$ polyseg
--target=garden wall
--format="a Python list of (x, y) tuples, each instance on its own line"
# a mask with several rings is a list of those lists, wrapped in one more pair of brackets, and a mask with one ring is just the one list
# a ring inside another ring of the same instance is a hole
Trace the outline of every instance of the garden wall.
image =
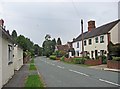
[(92, 66), (101, 65), (102, 64), (102, 60), (100, 59), (96, 60), (85, 60), (85, 63), (84, 64)]
[(120, 69), (120, 61), (108, 60), (107, 61), (107, 68), (118, 69)]

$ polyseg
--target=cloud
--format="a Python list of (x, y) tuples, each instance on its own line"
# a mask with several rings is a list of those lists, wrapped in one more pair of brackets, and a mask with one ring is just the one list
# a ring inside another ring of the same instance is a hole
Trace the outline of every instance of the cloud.
[(14, 29), (17, 30), (18, 34), (22, 34), (26, 36), (35, 42), (41, 45), (44, 40), (44, 38), (46, 34), (50, 34), (52, 37), (57, 39), (60, 36), (64, 44), (65, 43), (68, 41), (70, 41), (75, 37), (77, 37), (80, 33), (80, 20), (83, 19), (84, 21), (84, 31), (87, 31), (87, 22), (92, 19), (96, 21), (96, 25), (97, 27), (105, 23), (110, 22), (113, 20), (116, 20), (118, 16), (117, 11), (118, 13), (118, 3), (114, 2), (103, 2), (99, 3), (95, 2), (78, 2), (74, 0), (73, 0), (70, 2), (27, 2), (4, 2), (3, 6), (4, 10), (4, 12), (3, 13), (7, 28), (11, 31)]

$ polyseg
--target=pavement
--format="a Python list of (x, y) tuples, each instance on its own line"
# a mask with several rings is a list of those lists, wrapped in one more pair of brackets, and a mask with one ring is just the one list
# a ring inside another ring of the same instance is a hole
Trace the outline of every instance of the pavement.
[(96, 69), (95, 70), (95, 66), (94, 68), (85, 67), (77, 65), (73, 65), (65, 63), (60, 61), (50, 60), (45, 57), (39, 57), (35, 58), (35, 64), (39, 72), (43, 78), (45, 83), (46, 83), (46, 87), (120, 87), (120, 82), (118, 77), (120, 74), (119, 72), (106, 71), (102, 70), (101, 71), (101, 67), (104, 68), (105, 68), (105, 65), (101, 66)]
[(6, 87), (24, 87), (25, 81), (27, 77), (29, 74), (29, 64), (25, 64), (19, 69), (21, 70), (15, 71), (15, 73), (12, 79), (10, 79), (8, 83), (5, 85), (4, 85), (3, 89)]
[(90, 68), (103, 70), (108, 71), (116, 72), (120, 72), (120, 69), (115, 69), (107, 68), (107, 64), (101, 64), (103, 65), (92, 66), (88, 67)]

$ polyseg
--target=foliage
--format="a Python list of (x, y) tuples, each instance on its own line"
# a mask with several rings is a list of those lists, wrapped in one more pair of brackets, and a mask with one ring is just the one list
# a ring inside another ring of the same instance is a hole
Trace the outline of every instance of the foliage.
[(46, 40), (50, 40), (51, 36), (48, 34), (46, 34), (45, 39)]
[(119, 61), (120, 61), (120, 57), (114, 57), (113, 55), (112, 60)]
[(50, 58), (51, 59), (56, 60), (56, 56), (55, 55), (51, 55)]
[(57, 45), (62, 45), (61, 39), (59, 37), (57, 40)]
[(30, 67), (29, 70), (37, 70), (35, 65), (32, 63), (30, 63)]
[(101, 57), (103, 65), (104, 64), (108, 63), (107, 62), (107, 57), (104, 55), (99, 56)]
[(87, 58), (72, 58), (73, 62), (77, 64), (84, 64), (84, 63), (86, 59)]
[(90, 57), (88, 56), (86, 56), (83, 58), (90, 59)]
[(16, 30), (13, 30), (11, 35), (15, 41), (15, 43), (17, 38), (17, 34)]
[(38, 44), (34, 44), (33, 48), (34, 50), (34, 54), (37, 56), (41, 56), (42, 54), (42, 49)]
[(40, 75), (29, 75), (25, 83), (25, 87), (26, 89), (29, 88), (29, 89), (32, 88), (30, 89), (37, 87), (35, 88), (44, 87), (44, 85), (41, 80), (39, 76)]
[(62, 61), (64, 61), (65, 57), (66, 56), (63, 56), (59, 59)]
[[(51, 55), (53, 55), (51, 54), (55, 51), (55, 47), (56, 43), (55, 39), (51, 40), (50, 39), (46, 39), (46, 38), (45, 36), (45, 40), (42, 45), (43, 49), (43, 55), (49, 57)], [(48, 36), (47, 38), (49, 38)]]

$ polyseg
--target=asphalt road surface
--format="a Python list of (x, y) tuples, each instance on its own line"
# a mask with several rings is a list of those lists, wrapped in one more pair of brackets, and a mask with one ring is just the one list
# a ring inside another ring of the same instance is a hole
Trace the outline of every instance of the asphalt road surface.
[(58, 61), (59, 60), (49, 60), (49, 58), (43, 57), (38, 57), (36, 58), (35, 59), (35, 64), (38, 70), (38, 71), (41, 75), (46, 85), (46, 87), (120, 87), (119, 80), (120, 73), (117, 72), (107, 71), (95, 69), (90, 68), (77, 65), (71, 64), (66, 63)]

